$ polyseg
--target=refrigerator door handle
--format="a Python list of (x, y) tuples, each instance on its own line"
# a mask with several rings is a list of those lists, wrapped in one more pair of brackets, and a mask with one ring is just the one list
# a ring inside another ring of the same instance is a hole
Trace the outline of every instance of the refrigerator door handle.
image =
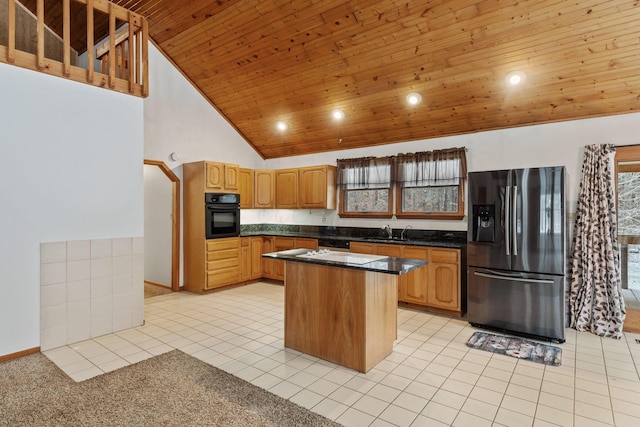
[(512, 211), (511, 218), (512, 222), (511, 227), (512, 245), (512, 249), (513, 255), (518, 255), (517, 244), (517, 198), (518, 186), (513, 186), (513, 195), (511, 199)]
[(538, 279), (528, 279), (516, 277), (511, 277), (491, 274), (479, 272), (474, 272), (475, 277), (476, 276), (493, 279), (509, 281), (524, 282), (530, 283), (549, 284), (554, 284), (554, 280)]
[(510, 247), (511, 243), (511, 211), (510, 207), (511, 203), (511, 186), (505, 186), (505, 210), (504, 208), (505, 215), (504, 222), (505, 228), (504, 226), (505, 234), (505, 255), (509, 256), (511, 251)]

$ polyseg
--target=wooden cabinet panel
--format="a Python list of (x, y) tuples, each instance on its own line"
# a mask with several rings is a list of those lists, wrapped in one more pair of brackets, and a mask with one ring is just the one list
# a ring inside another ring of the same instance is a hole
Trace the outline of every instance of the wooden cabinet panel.
[[(273, 263), (273, 259), (267, 258), (262, 258), (262, 273), (263, 277), (270, 278), (275, 278), (275, 272)], [(262, 253), (270, 253), (274, 252), (274, 237), (262, 237)]]
[(240, 168), (238, 176), (238, 183), (240, 198), (240, 208), (244, 209), (248, 209), (253, 208), (254, 184), (254, 170), (245, 168)]
[(350, 252), (356, 253), (371, 254), (375, 254), (376, 252), (376, 245), (371, 243), (357, 242), (350, 242)]
[(428, 265), (429, 273), (429, 282), (427, 298), (427, 302), (429, 306), (450, 310), (457, 311), (461, 310), (460, 299), (460, 263), (454, 263), (438, 262), (433, 260), (446, 260), (459, 259), (459, 250), (451, 249), (432, 248), (430, 254), (432, 262)]
[(305, 238), (296, 238), (295, 241), (295, 248), (304, 248), (308, 249), (317, 250), (318, 248), (318, 241), (317, 239)]
[(275, 205), (275, 175), (273, 170), (254, 170), (254, 208), (273, 208)]
[(252, 265), (251, 258), (252, 254), (251, 247), (251, 238), (241, 238), (240, 249), (240, 281), (248, 281), (251, 277), (251, 269)]
[(239, 192), (239, 165), (224, 164), (224, 190), (231, 192)]
[(238, 192), (239, 170), (239, 166), (237, 165), (215, 162), (204, 162), (205, 168), (205, 187), (207, 191)]
[(375, 253), (378, 255), (382, 255), (394, 257), (403, 257), (403, 251), (404, 247), (400, 245), (377, 244)]
[(263, 237), (251, 237), (251, 272), (250, 279), (258, 279), (262, 277), (262, 253), (263, 245), (262, 247)]
[(336, 168), (332, 166), (324, 165), (310, 167), (300, 168), (298, 172), (299, 184), (299, 208), (314, 208), (335, 209), (336, 205), (336, 189), (335, 180)]
[[(274, 241), (274, 252), (278, 252), (296, 248), (295, 247), (295, 238), (276, 237)], [(284, 280), (285, 266), (285, 262), (278, 260), (273, 260), (274, 272), (274, 278), (278, 280)]]
[(374, 254), (425, 260), (429, 261), (428, 265), (398, 277), (398, 300), (409, 303), (446, 310), (448, 312), (461, 312), (460, 250), (456, 249), (440, 248), (390, 244), (380, 244), (361, 242), (350, 242), (350, 251), (356, 253)]
[(206, 289), (209, 289), (230, 284), (237, 283), (240, 279), (241, 265), (240, 267), (241, 253), (240, 238), (228, 238), (209, 240), (205, 243), (207, 251), (206, 256), (206, 274), (207, 276)]
[(205, 187), (209, 190), (218, 190), (222, 191), (224, 188), (224, 164), (211, 162), (205, 162)]
[(276, 197), (275, 208), (292, 209), (298, 208), (298, 169), (283, 169), (275, 171), (275, 182), (276, 189), (275, 191)]
[[(427, 305), (428, 279), (428, 266), (425, 266), (412, 271), (407, 274), (400, 276), (399, 281), (401, 284), (400, 300), (407, 302), (424, 305)], [(403, 257), (408, 258), (424, 260), (429, 260), (429, 249), (420, 247), (405, 246)]]

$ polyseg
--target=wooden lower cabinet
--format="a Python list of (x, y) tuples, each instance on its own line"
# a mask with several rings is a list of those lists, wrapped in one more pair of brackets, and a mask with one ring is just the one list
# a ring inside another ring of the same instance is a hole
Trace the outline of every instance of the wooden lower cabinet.
[(240, 238), (226, 238), (210, 240), (206, 241), (206, 274), (207, 278), (205, 290), (236, 283), (240, 281)]
[(262, 263), (263, 243), (263, 239), (260, 235), (260, 237), (251, 237), (251, 272), (250, 279), (254, 280), (262, 278)]
[(241, 238), (240, 253), (241, 266), (240, 273), (240, 282), (258, 279), (262, 276), (262, 256), (263, 244), (262, 237), (246, 237)]
[(460, 275), (459, 252), (458, 250), (431, 248), (431, 261), (428, 266), (429, 272), (429, 276), (428, 281), (430, 284), (427, 295), (427, 304), (430, 306), (450, 310), (460, 310)]
[[(269, 258), (262, 258), (262, 277), (273, 279), (275, 278), (274, 260)], [(274, 237), (262, 237), (262, 253), (270, 253), (275, 252), (274, 247)]]
[[(278, 252), (292, 249), (305, 248), (312, 250), (318, 250), (318, 243), (317, 239), (302, 238), (274, 237), (274, 247), (272, 252)], [(274, 271), (272, 279), (284, 281), (285, 273), (285, 265), (284, 261), (273, 260)]]
[(398, 277), (398, 301), (413, 304), (444, 311), (451, 314), (463, 315), (464, 308), (462, 302), (462, 290), (463, 284), (460, 277), (461, 265), (461, 251), (457, 249), (388, 244), (380, 244), (361, 242), (350, 242), (350, 252), (382, 255), (427, 260), (430, 264)]

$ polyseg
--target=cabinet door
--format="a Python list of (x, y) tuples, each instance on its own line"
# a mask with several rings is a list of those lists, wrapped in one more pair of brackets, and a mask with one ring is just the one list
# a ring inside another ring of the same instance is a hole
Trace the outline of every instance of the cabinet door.
[(254, 208), (273, 208), (275, 204), (275, 187), (274, 170), (254, 170)]
[(238, 177), (240, 178), (238, 182), (239, 186), (240, 202), (240, 208), (245, 209), (249, 209), (253, 208), (253, 196), (254, 176), (254, 172), (252, 169), (240, 168)]
[[(262, 273), (264, 277), (269, 278), (274, 278), (274, 272), (273, 259), (267, 258), (262, 258)], [(274, 237), (262, 237), (262, 253), (270, 253), (274, 252)]]
[(298, 169), (284, 169), (275, 171), (276, 193), (276, 200), (275, 207), (285, 209), (294, 209), (298, 208)]
[(207, 190), (217, 190), (222, 191), (224, 188), (224, 163), (209, 162), (205, 162), (205, 186)]
[(239, 192), (239, 166), (230, 164), (224, 164), (224, 190), (230, 192)]
[[(274, 251), (276, 252), (294, 249), (295, 245), (295, 238), (290, 238), (276, 237), (274, 243)], [(274, 278), (278, 280), (284, 280), (285, 272), (285, 262), (278, 260), (273, 260), (274, 266)]]
[(263, 237), (251, 237), (251, 279), (257, 279), (262, 277), (262, 248)]
[(299, 168), (299, 208), (314, 208), (335, 209), (335, 167), (325, 165), (319, 166)]
[[(424, 266), (399, 277), (403, 282), (403, 288), (400, 296), (400, 300), (407, 302), (424, 305), (427, 305), (428, 279), (428, 266)], [(429, 249), (419, 247), (405, 246), (404, 253), (405, 258), (425, 260), (429, 260)]]
[(375, 254), (376, 252), (376, 246), (375, 244), (360, 242), (350, 242), (350, 252), (356, 253), (371, 254)]
[(251, 238), (241, 238), (240, 249), (240, 281), (248, 281), (251, 277), (251, 268), (252, 264), (251, 259)]
[(429, 278), (429, 283), (427, 297), (428, 306), (460, 311), (460, 275), (459, 250), (449, 249), (432, 248), (430, 251)]

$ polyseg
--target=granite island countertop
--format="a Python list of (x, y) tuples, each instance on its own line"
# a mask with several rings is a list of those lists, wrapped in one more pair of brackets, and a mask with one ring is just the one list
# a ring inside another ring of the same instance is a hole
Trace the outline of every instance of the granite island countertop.
[(308, 249), (294, 249), (290, 250), (263, 254), (262, 257), (286, 261), (290, 261), (320, 265), (369, 271), (390, 274), (400, 275), (421, 267), (427, 265), (428, 262), (423, 260), (385, 256), (343, 252), (335, 251), (311, 251)]

